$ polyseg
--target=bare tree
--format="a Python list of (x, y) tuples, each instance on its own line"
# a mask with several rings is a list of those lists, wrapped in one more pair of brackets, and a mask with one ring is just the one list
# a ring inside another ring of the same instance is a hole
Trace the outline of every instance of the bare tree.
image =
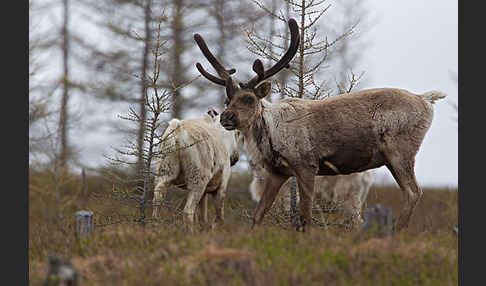
[[(80, 37), (72, 37), (83, 49), (83, 56), (82, 60), (89, 71), (90, 93), (103, 102), (112, 101), (123, 107), (135, 103), (139, 104), (140, 117), (144, 117), (144, 79), (153, 59), (146, 59), (150, 41), (150, 32), (157, 24), (160, 10), (164, 10), (164, 19), (161, 30), (161, 38), (172, 48), (166, 51), (171, 55), (165, 65), (161, 67), (161, 76), (158, 82), (158, 88), (171, 90), (173, 106), (171, 113), (163, 116), (182, 118), (192, 109), (212, 104), (212, 102), (193, 100), (205, 92), (188, 92), (175, 88), (184, 82), (191, 80), (193, 70), (192, 51), (194, 47), (190, 37), (191, 31), (200, 25), (207, 25), (207, 17), (201, 17), (211, 9), (214, 13), (222, 13), (223, 19), (219, 22), (223, 24), (218, 30), (223, 32), (222, 39), (234, 40), (229, 36), (250, 16), (257, 18), (255, 14), (245, 12), (248, 8), (238, 1), (219, 1), (224, 10), (220, 11), (214, 4), (218, 0), (176, 1), (169, 0), (165, 1), (131, 0), (126, 1), (108, 0), (79, 0), (84, 5), (81, 14), (97, 32), (99, 38), (107, 41), (89, 41)], [(117, 121), (108, 119), (103, 124), (113, 130), (113, 136), (118, 136), (124, 132), (137, 132), (139, 140), (138, 144), (141, 151), (143, 126), (139, 126), (136, 130), (128, 129)], [(99, 111), (95, 107), (91, 111), (93, 115), (83, 123), (92, 127), (87, 132), (91, 132), (99, 127)], [(203, 83), (194, 86), (201, 91), (209, 86)], [(229, 45), (221, 43), (222, 53), (226, 53)], [(211, 26), (207, 29), (215, 29)]]
[[(138, 153), (137, 173), (138, 173), (144, 170), (143, 150), (144, 144), (145, 129), (145, 125), (147, 113), (146, 108), (147, 102), (147, 75), (148, 59), (150, 50), (151, 36), (150, 23), (151, 25), (151, 4), (152, 0), (147, 0), (143, 2), (144, 8), (144, 25), (145, 31), (144, 47), (142, 59), (141, 74), (141, 79), (140, 108), (139, 114), (140, 118), (140, 125), (138, 129), (138, 137), (137, 142), (139, 155)], [(159, 53), (159, 47), (157, 47), (155, 52)], [(155, 57), (155, 62), (158, 58), (158, 53)]]
[[(139, 126), (130, 131), (137, 133), (137, 149), (141, 153), (144, 148), (145, 121), (147, 114), (147, 105), (145, 101), (147, 97), (147, 89), (149, 85), (147, 74), (151, 67), (151, 56), (152, 30), (154, 25), (159, 25), (166, 20), (166, 16), (156, 16), (154, 10), (160, 11), (162, 7), (151, 0), (140, 1), (136, 0), (125, 1), (107, 0), (100, 1), (82, 0), (83, 5), (90, 11), (96, 10), (100, 16), (87, 18), (100, 30), (106, 29), (105, 37), (113, 40), (104, 48), (97, 45), (84, 44), (83, 46), (89, 51), (88, 55), (92, 60), (85, 62), (90, 63), (89, 69), (94, 70), (96, 75), (91, 81), (92, 89), (99, 98), (106, 100), (138, 104)], [(135, 173), (143, 173), (143, 154), (139, 153)]]
[[(184, 18), (184, 0), (178, 1), (171, 1), (172, 6), (172, 13), (170, 19), (170, 29), (171, 37), (173, 41), (172, 52), (171, 56), (172, 60), (171, 78), (175, 85), (178, 85), (179, 82), (183, 82), (185, 78), (182, 60), (182, 56), (184, 52), (185, 46), (183, 38), (184, 33), (185, 29)], [(181, 118), (183, 105), (183, 99), (178, 89), (173, 89), (173, 96), (174, 106), (172, 116), (175, 118)]]
[(61, 34), (62, 40), (61, 48), (62, 50), (62, 63), (63, 67), (62, 84), (63, 89), (60, 109), (59, 124), (60, 147), (59, 166), (61, 168), (65, 168), (68, 157), (69, 156), (68, 137), (67, 133), (68, 131), (67, 127), (69, 122), (68, 112), (69, 90), (69, 67), (70, 47), (69, 30), (68, 28), (70, 15), (69, 12), (69, 4), (70, 4), (68, 0), (62, 0), (63, 12), (63, 21)]
[[(240, 60), (247, 61), (247, 55), (242, 56), (238, 54), (239, 49), (234, 47), (244, 37), (241, 33), (241, 27), (249, 23), (262, 23), (264, 14), (261, 10), (251, 6), (241, 1), (235, 0), (208, 0), (203, 2), (204, 4), (201, 6), (208, 15), (210, 19), (215, 19), (215, 27), (210, 27), (211, 30), (216, 30), (215, 35), (210, 38), (217, 43), (216, 50), (216, 57), (219, 59), (231, 59), (238, 62)], [(205, 83), (204, 84), (204, 90), (213, 89), (217, 92), (216, 106), (220, 108), (224, 108), (224, 103), (225, 97), (224, 93)]]
[[(70, 153), (68, 143), (68, 104), (70, 84), (69, 83), (69, 47), (70, 41), (68, 25), (70, 16), (69, 9), (69, 2), (66, 0), (61, 1), (62, 13), (62, 21), (60, 33), (55, 33), (54, 37), (50, 36), (38, 26), (42, 17), (47, 15), (43, 13), (60, 3), (54, 2), (48, 2), (40, 3), (37, 1), (29, 1), (29, 124), (30, 134), (29, 139), (32, 152), (42, 151), (40, 145), (45, 144), (47, 139), (55, 135), (58, 136), (59, 150), (53, 150), (57, 153), (55, 164), (61, 169), (65, 168)], [(38, 58), (42, 58), (41, 54), (58, 46), (60, 48), (62, 60), (62, 70), (60, 79), (56, 78), (50, 87), (40, 82), (47, 81), (38, 79), (44, 77), (40, 71), (46, 66)], [(60, 85), (62, 89), (60, 109), (52, 108), (52, 96)], [(51, 126), (47, 127), (47, 120), (51, 121), (55, 112), (59, 115), (56, 129)], [(56, 37), (60, 38), (59, 42), (56, 38)]]
[[(58, 112), (57, 108), (52, 108), (52, 94), (55, 89), (50, 92), (42, 79), (42, 71), (45, 66), (41, 59), (41, 55), (46, 49), (54, 46), (54, 41), (45, 33), (40, 29), (38, 24), (43, 16), (41, 8), (38, 2), (30, 0), (29, 3), (29, 167), (40, 168), (47, 170), (54, 182), (55, 190), (50, 190), (49, 194), (55, 196), (58, 203), (61, 198), (60, 187), (63, 181), (58, 168), (48, 168), (56, 165), (58, 152), (56, 146), (57, 128), (52, 128), (51, 123)], [(39, 163), (47, 160), (49, 163), (54, 162), (54, 164), (47, 164), (47, 166)]]
[[(277, 87), (278, 86), (284, 86), (286, 81), (289, 74), (286, 70), (284, 70), (277, 75), (278, 83)], [(285, 1), (285, 9), (283, 13), (288, 18), (290, 18), (290, 5), (288, 1)], [(290, 36), (288, 27), (286, 26), (285, 34), (285, 38), (289, 38), (289, 36)], [(284, 50), (288, 49), (288, 42), (284, 40), (283, 46), (283, 50)], [(281, 99), (285, 97), (283, 90), (279, 93), (279, 99)], [(270, 17), (274, 20), (273, 22), (275, 23), (275, 18), (276, 17)], [(273, 37), (275, 32), (270, 35)], [(294, 208), (295, 210), (295, 205)]]
[[(50, 40), (48, 36), (38, 29), (39, 15), (39, 9), (36, 1), (30, 0), (29, 3), (29, 78), (29, 128), (34, 128), (39, 121), (48, 117), (54, 112), (49, 106), (48, 101), (50, 97), (51, 93), (45, 91), (44, 85), (39, 78), (39, 74), (43, 68), (43, 64), (39, 59), (39, 54), (46, 46), (50, 46)], [(29, 132), (29, 142), (40, 140), (40, 137), (34, 136)]]
[[(85, 95), (85, 83), (78, 68), (73, 76), (71, 70), (74, 64), (78, 64), (79, 45), (75, 39), (79, 37), (78, 32), (72, 29), (71, 21), (77, 16), (77, 3), (66, 0), (45, 0), (43, 1), (30, 1), (29, 16), (29, 144), (30, 149), (29, 158), (32, 163), (35, 157), (35, 163), (42, 163), (54, 164), (61, 170), (68, 171), (68, 167), (77, 163), (76, 140), (71, 140), (74, 135), (72, 127), (80, 122), (81, 114), (78, 108), (72, 106), (73, 100), (80, 95)], [(56, 155), (47, 154), (47, 150), (56, 152)], [(53, 143), (54, 149), (44, 147)], [(56, 136), (54, 142), (50, 142), (51, 136)]]
[[(138, 81), (147, 73), (143, 70), (144, 62), (146, 69), (148, 64), (146, 62), (148, 50), (145, 37), (149, 37), (153, 18), (152, 11), (152, 1), (144, 0), (140, 1), (134, 0), (123, 1), (111, 0), (79, 0), (85, 9), (83, 16), (107, 41), (104, 45), (82, 42), (83, 48), (86, 52), (84, 59), (90, 69), (95, 75), (90, 80), (92, 91), (99, 98), (116, 102), (138, 103), (142, 106), (144, 94), (142, 81)], [(76, 37), (75, 41), (83, 41)]]
[(165, 12), (165, 25), (161, 37), (171, 47), (169, 51), (170, 55), (169, 60), (166, 65), (161, 67), (161, 71), (166, 75), (166, 79), (161, 79), (158, 87), (172, 89), (172, 111), (170, 116), (174, 118), (182, 118), (185, 110), (192, 107), (193, 103), (190, 103), (185, 99), (189, 97), (176, 87), (188, 81), (191, 81), (191, 77), (188, 73), (188, 69), (192, 64), (184, 61), (187, 56), (193, 48), (193, 45), (188, 45), (189, 37), (188, 39), (189, 32), (188, 31), (203, 24), (205, 20), (197, 15), (203, 1), (201, 0), (192, 1), (182, 0), (167, 0), (157, 4), (160, 6), (162, 5)]
[[(90, 47), (96, 63), (93, 67), (96, 71), (105, 73), (109, 76), (103, 82), (99, 82), (96, 86), (100, 98), (124, 101), (129, 103), (138, 102), (143, 115), (143, 81), (137, 81), (144, 77), (145, 72), (150, 64), (145, 60), (151, 35), (150, 30), (158, 24), (158, 11), (164, 10), (164, 16), (161, 33), (161, 39), (171, 46), (170, 52), (171, 56), (166, 65), (161, 67), (161, 71), (165, 76), (158, 81), (158, 88), (172, 89), (173, 99), (172, 117), (180, 117), (186, 103), (184, 95), (176, 87), (190, 78), (187, 72), (189, 63), (184, 63), (184, 57), (193, 47), (187, 44), (187, 31), (201, 24), (201, 21), (187, 21), (188, 18), (194, 19), (194, 15), (200, 6), (200, 1), (174, 1), (130, 0), (126, 1), (108, 0), (97, 1), (93, 0), (82, 0), (89, 9), (101, 12), (102, 17), (91, 17), (92, 22), (107, 29), (114, 41), (106, 48), (102, 49), (97, 46)], [(142, 88), (136, 91), (132, 87), (136, 84)], [(144, 35), (135, 32), (144, 30)], [(138, 132), (140, 136), (142, 127), (141, 125)], [(133, 94), (139, 94), (135, 99)]]
[[(338, 6), (340, 10), (330, 9), (331, 5), (322, 0), (285, 1), (284, 9), (273, 9), (264, 3), (254, 0), (252, 1), (267, 13), (272, 18), (283, 22), (296, 14), (300, 20), (301, 45), (297, 55), (291, 64), (289, 71), (297, 77), (284, 85), (280, 79), (277, 83), (277, 88), (273, 91), (282, 92), (282, 97), (295, 97), (316, 99), (351, 91), (362, 78), (363, 73), (357, 75), (352, 72), (353, 66), (358, 62), (363, 49), (363, 43), (356, 42), (362, 34), (371, 24), (366, 20), (367, 12), (362, 2), (356, 3), (352, 0), (340, 2)], [(247, 30), (249, 41), (249, 50), (256, 54), (272, 61), (277, 60), (285, 48), (284, 44), (288, 42), (288, 31), (269, 37), (261, 36), (252, 29)], [(330, 28), (329, 20), (334, 13), (348, 20), (335, 23)], [(337, 93), (332, 89), (330, 85), (332, 76), (337, 84)], [(327, 75), (331, 66), (337, 75)], [(361, 34), (355, 35), (359, 24)], [(321, 24), (322, 18), (326, 18), (325, 25)], [(315, 78), (324, 78), (319, 83)], [(283, 73), (279, 76), (285, 77), (287, 73)], [(334, 40), (329, 41), (330, 34)]]
[[(155, 39), (148, 43), (150, 46), (149, 54), (152, 59), (151, 72), (146, 74), (144, 101), (146, 114), (142, 118), (140, 109), (138, 113), (134, 108), (130, 107), (126, 116), (119, 116), (123, 119), (133, 123), (138, 126), (142, 125), (145, 126), (142, 136), (143, 144), (139, 145), (138, 140), (128, 139), (128, 144), (122, 149), (117, 149), (118, 154), (118, 158), (109, 158), (112, 163), (125, 165), (136, 164), (137, 169), (141, 167), (141, 172), (135, 173), (135, 178), (118, 178), (124, 181), (135, 181), (135, 194), (116, 190), (113, 191), (122, 196), (122, 198), (134, 201), (137, 203), (139, 210), (139, 216), (136, 220), (145, 224), (147, 205), (151, 205), (151, 197), (153, 193), (153, 179), (156, 171), (154, 165), (154, 160), (164, 152), (173, 152), (173, 150), (158, 150), (158, 146), (168, 138), (162, 138), (160, 132), (162, 128), (166, 123), (163, 115), (171, 112), (172, 105), (171, 101), (173, 90), (179, 90), (183, 85), (178, 86), (171, 89), (160, 89), (159, 84), (162, 67), (168, 63), (162, 57), (167, 57), (169, 50), (165, 46), (167, 42), (162, 39), (161, 29), (164, 17), (159, 17), (159, 22), (155, 31)], [(130, 158), (136, 157), (135, 162), (131, 162)], [(184, 86), (188, 84), (191, 82), (185, 82)], [(175, 146), (169, 146), (171, 148), (175, 148)]]
[(369, 76), (363, 78), (364, 72), (360, 71), (358, 75), (354, 73), (358, 65), (365, 54), (366, 48), (369, 45), (363, 36), (368, 32), (375, 22), (375, 19), (370, 18), (369, 12), (367, 8), (367, 2), (362, 0), (347, 0), (336, 2), (333, 8), (333, 12), (330, 16), (326, 24), (320, 27), (321, 33), (325, 33), (329, 35), (339, 35), (348, 27), (355, 26), (352, 34), (339, 41), (334, 49), (330, 51), (328, 62), (330, 66), (330, 76), (334, 77), (338, 93), (340, 94), (356, 88), (357, 84), (363, 84), (364, 80), (369, 80)]

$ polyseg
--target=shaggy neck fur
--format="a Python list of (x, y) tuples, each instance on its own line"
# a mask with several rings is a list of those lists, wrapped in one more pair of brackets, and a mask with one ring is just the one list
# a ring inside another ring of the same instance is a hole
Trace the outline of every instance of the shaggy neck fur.
[(252, 123), (248, 129), (242, 132), (244, 136), (244, 146), (248, 154), (250, 165), (253, 170), (257, 171), (263, 168), (272, 169), (282, 167), (282, 157), (275, 151), (272, 140), (273, 136), (272, 132), (274, 127), (274, 120), (273, 115), (275, 110), (273, 104), (263, 99), (260, 102), (260, 107), (253, 120)]

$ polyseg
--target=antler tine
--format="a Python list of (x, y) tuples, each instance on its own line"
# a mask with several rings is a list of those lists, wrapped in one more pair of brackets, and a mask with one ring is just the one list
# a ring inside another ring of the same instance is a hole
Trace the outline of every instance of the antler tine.
[[(254, 70), (258, 75), (250, 80), (245, 86), (249, 87), (251, 88), (255, 86), (260, 82), (272, 76), (284, 68), (288, 68), (290, 62), (295, 55), (298, 49), (300, 41), (299, 33), (299, 29), (297, 23), (292, 17), (288, 22), (289, 28), (291, 35), (290, 45), (288, 49), (282, 58), (274, 65), (268, 70), (263, 72), (263, 77), (255, 70), (255, 65), (258, 61), (255, 61), (254, 66)], [(262, 62), (258, 60), (260, 63)]]
[(221, 64), (213, 55), (209, 50), (204, 40), (201, 35), (195, 33), (194, 38), (200, 49), (204, 55), (222, 79), (219, 79), (205, 71), (199, 63), (200, 67), (196, 66), (203, 76), (216, 83), (221, 84), (220, 82), (223, 81), (223, 82), (232, 74), (237, 71), (234, 69), (226, 70)]
[(295, 55), (298, 49), (300, 41), (299, 33), (299, 29), (296, 21), (292, 17), (288, 23), (290, 32), (291, 34), (290, 47), (279, 62), (278, 62), (267, 71), (265, 73), (265, 79), (272, 76), (282, 69), (287, 66)]
[(264, 69), (263, 64), (260, 59), (256, 59), (258, 60), (255, 60), (253, 65), (252, 68), (255, 73), (257, 73), (258, 77), (258, 79), (263, 80), (265, 73)]
[(205, 71), (201, 64), (198, 62), (197, 64), (196, 62), (196, 67), (201, 74), (207, 79), (214, 83), (225, 86), (225, 80), (219, 78)]

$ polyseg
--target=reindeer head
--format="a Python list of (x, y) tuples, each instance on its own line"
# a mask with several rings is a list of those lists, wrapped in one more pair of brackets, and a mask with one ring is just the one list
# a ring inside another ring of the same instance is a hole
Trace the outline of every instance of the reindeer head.
[(253, 70), (257, 75), (247, 82), (243, 83), (232, 79), (230, 75), (237, 71), (234, 69), (225, 69), (209, 50), (203, 38), (198, 34), (193, 35), (195, 40), (204, 55), (219, 75), (219, 77), (214, 76), (206, 71), (199, 62), (195, 65), (203, 76), (212, 82), (220, 85), (225, 86), (227, 98), (225, 102), (226, 108), (220, 117), (220, 122), (223, 127), (228, 130), (238, 129), (242, 131), (246, 130), (251, 124), (253, 119), (261, 110), (261, 105), (260, 100), (270, 94), (271, 90), (271, 83), (265, 80), (273, 76), (285, 67), (288, 67), (290, 62), (296, 53), (298, 48), (300, 39), (299, 36), (298, 25), (294, 19), (289, 19), (288, 23), (291, 35), (291, 41), (288, 49), (282, 58), (268, 70), (264, 70), (263, 63), (258, 59), (253, 62)]

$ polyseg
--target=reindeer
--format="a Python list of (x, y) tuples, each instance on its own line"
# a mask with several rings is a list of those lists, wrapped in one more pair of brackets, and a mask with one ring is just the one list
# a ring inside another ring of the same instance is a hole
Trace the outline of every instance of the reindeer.
[(184, 210), (184, 222), (187, 229), (192, 233), (196, 208), (199, 208), (199, 219), (201, 223), (207, 223), (207, 195), (210, 194), (215, 198), (216, 224), (224, 224), (224, 202), (226, 194), (226, 190), (231, 174), (231, 168), (239, 159), (238, 145), (239, 131), (226, 131), (219, 123), (219, 116), (213, 108), (201, 117), (182, 120), (172, 119), (162, 136), (164, 139), (159, 147), (162, 155), (158, 163), (158, 170), (155, 180), (152, 217), (159, 217), (160, 203), (171, 185), (176, 185), (189, 191)]
[(415, 157), (427, 132), (431, 125), (433, 117), (433, 103), (446, 95), (437, 91), (415, 94), (403, 89), (393, 88), (379, 88), (357, 91), (319, 100), (310, 100), (294, 98), (284, 99), (277, 103), (271, 103), (264, 99), (271, 91), (271, 84), (268, 79), (289, 65), (299, 46), (299, 29), (295, 20), (291, 18), (288, 22), (291, 36), (289, 48), (280, 60), (266, 71), (260, 59), (255, 60), (252, 68), (256, 75), (247, 82), (239, 82), (231, 78), (231, 74), (236, 73), (236, 69), (226, 69), (211, 53), (202, 37), (198, 34), (194, 34), (194, 39), (202, 52), (219, 76), (215, 76), (206, 71), (198, 61), (195, 66), (203, 76), (210, 81), (226, 88), (226, 108), (220, 117), (220, 124), (228, 130), (238, 129), (243, 136), (251, 167), (260, 172), (263, 178), (256, 187), (264, 190), (262, 197), (254, 211), (252, 229), (261, 223), (265, 214), (272, 205), (281, 186), (291, 175), (296, 177), (299, 192), (300, 224), (298, 230), (305, 231), (307, 225), (312, 226), (311, 209), (314, 197), (314, 184), (316, 175), (332, 175), (349, 174), (383, 166), (387, 167), (400, 187), (404, 196), (404, 203), (395, 230), (407, 228), (414, 210), (423, 193), (416, 180), (414, 171)]

